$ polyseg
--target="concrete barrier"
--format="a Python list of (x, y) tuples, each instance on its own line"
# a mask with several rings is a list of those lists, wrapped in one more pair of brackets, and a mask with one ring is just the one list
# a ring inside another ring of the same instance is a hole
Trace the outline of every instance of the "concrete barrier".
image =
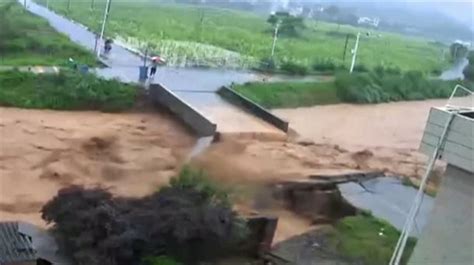
[(289, 123), (278, 117), (262, 107), (256, 103), (230, 88), (223, 86), (218, 90), (218, 94), (222, 96), (225, 99), (229, 101), (234, 104), (238, 105), (253, 114), (267, 122), (273, 125), (284, 132), (288, 132)]
[(174, 93), (163, 86), (159, 84), (151, 84), (149, 89), (151, 97), (154, 103), (158, 103), (168, 109), (176, 115), (187, 125), (193, 130), (200, 136), (213, 136), (216, 132), (216, 124), (215, 124), (208, 120), (205, 116), (182, 100)]

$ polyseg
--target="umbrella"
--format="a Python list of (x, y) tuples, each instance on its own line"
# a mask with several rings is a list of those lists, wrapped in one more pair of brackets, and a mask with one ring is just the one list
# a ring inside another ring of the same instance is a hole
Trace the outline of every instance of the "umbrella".
[(155, 56), (151, 58), (152, 60), (153, 61), (154, 61), (160, 64), (165, 64), (166, 62), (163, 58), (158, 56)]

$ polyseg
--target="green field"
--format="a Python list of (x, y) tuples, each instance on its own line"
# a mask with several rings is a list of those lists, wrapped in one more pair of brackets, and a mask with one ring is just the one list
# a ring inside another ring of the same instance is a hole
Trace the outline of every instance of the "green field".
[(336, 93), (334, 82), (278, 82), (276, 83), (249, 83), (241, 85), (237, 85), (233, 87), (237, 92), (256, 102), (266, 108), (291, 108), (316, 105), (334, 104), (341, 103)]
[(77, 45), (72, 43), (67, 37), (58, 33), (43, 19), (24, 11), (24, 9), (14, 0), (0, 1), (0, 65), (9, 66), (32, 65), (40, 65), (44, 66), (53, 65), (64, 65), (70, 56), (79, 62), (91, 65), (95, 65), (96, 61), (93, 55)]
[[(155, 51), (166, 57), (171, 64), (180, 65), (198, 65), (236, 67), (251, 67), (264, 58), (269, 58), (272, 40), (271, 28), (265, 18), (250, 13), (214, 8), (194, 6), (162, 4), (152, 3), (148, 0), (139, 0), (126, 2), (113, 1), (108, 26), (106, 33), (137, 47), (143, 47), (145, 41), (155, 46)], [(372, 32), (371, 36), (366, 36), (367, 30), (348, 26), (312, 21), (306, 21), (306, 28), (299, 38), (280, 37), (276, 49), (276, 62), (290, 61), (310, 67), (316, 62), (329, 61), (349, 68), (350, 48), (354, 45), (355, 37), (350, 39), (345, 63), (342, 60), (345, 38), (348, 33), (355, 35), (359, 30), (363, 32), (357, 62), (370, 68), (380, 65), (398, 67), (403, 70), (413, 69), (428, 72), (441, 69), (447, 65), (444, 54), (445, 47), (426, 40), (383, 32)], [(98, 31), (103, 14), (105, 0), (95, 0), (95, 8), (91, 10), (91, 1), (71, 1), (69, 13), (67, 9), (67, 0), (49, 0), (49, 6), (56, 11), (90, 27), (93, 31)], [(36, 0), (44, 4), (47, 0)]]

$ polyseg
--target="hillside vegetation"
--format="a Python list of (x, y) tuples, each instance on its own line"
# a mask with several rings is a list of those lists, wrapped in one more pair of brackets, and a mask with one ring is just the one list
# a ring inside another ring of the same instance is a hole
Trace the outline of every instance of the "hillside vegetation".
[[(272, 26), (266, 22), (266, 17), (260, 17), (249, 13), (215, 8), (172, 4), (159, 4), (146, 0), (129, 2), (113, 1), (106, 33), (138, 47), (143, 46), (145, 41), (155, 47), (155, 51), (170, 59), (169, 61), (177, 65), (197, 65), (241, 67), (257, 66), (259, 61), (270, 56), (272, 40)], [(313, 65), (321, 63), (349, 68), (350, 60), (350, 49), (354, 46), (356, 32), (362, 31), (357, 63), (371, 69), (377, 65), (397, 67), (403, 70), (438, 71), (448, 63), (443, 56), (446, 47), (438, 45), (427, 40), (408, 37), (389, 33), (373, 31), (367, 34), (367, 29), (306, 20), (304, 29), (295, 37), (281, 36), (278, 41), (275, 53), (277, 64), (289, 61), (307, 68), (321, 68)], [(96, 0), (92, 11), (90, 1), (71, 1), (69, 11), (66, 0), (50, 0), (49, 5), (52, 9), (90, 27), (93, 31), (99, 31), (105, 0)], [(347, 34), (350, 35), (345, 62), (342, 58)], [(36, 0), (44, 4), (46, 0)]]
[(96, 65), (95, 57), (79, 46), (69, 41), (67, 37), (57, 32), (49, 25), (47, 21), (32, 14), (24, 10), (17, 1), (11, 0), (0, 1), (0, 65), (14, 66), (25, 65), (64, 65), (70, 56), (77, 61), (90, 65)]

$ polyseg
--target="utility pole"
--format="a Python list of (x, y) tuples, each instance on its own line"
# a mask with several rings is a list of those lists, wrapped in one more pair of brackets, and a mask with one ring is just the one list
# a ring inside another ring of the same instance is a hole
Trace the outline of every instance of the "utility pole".
[(69, 14), (70, 10), (71, 0), (68, 0), (67, 5), (67, 11)]
[(46, 0), (46, 8), (49, 9), (49, 0)]
[(347, 34), (346, 36), (344, 48), (343, 56), (342, 60), (343, 58), (343, 62), (344, 64), (345, 60), (347, 48), (349, 37), (351, 35)]
[(356, 59), (358, 48), (360, 36), (360, 32), (358, 32), (354, 48), (352, 51), (353, 54), (352, 61), (350, 69), (350, 73), (352, 73), (355, 65)]
[(275, 26), (273, 40), (272, 48), (271, 53), (271, 58), (275, 57), (274, 56), (275, 49), (276, 45), (277, 38), (278, 36), (278, 32), (280, 25), (280, 21), (278, 21)]
[(27, 0), (24, 0), (24, 6), (26, 10), (27, 7)]
[(94, 10), (94, 6), (95, 2), (94, 0), (91, 0), (91, 8), (90, 6), (91, 10)]
[[(108, 15), (110, 10), (111, 0), (107, 0), (106, 5), (104, 12), (104, 16), (102, 25), (101, 30), (100, 36), (98, 41), (101, 42), (102, 42), (104, 36), (106, 23), (107, 21)], [(100, 56), (100, 49), (97, 49), (97, 56)]]

